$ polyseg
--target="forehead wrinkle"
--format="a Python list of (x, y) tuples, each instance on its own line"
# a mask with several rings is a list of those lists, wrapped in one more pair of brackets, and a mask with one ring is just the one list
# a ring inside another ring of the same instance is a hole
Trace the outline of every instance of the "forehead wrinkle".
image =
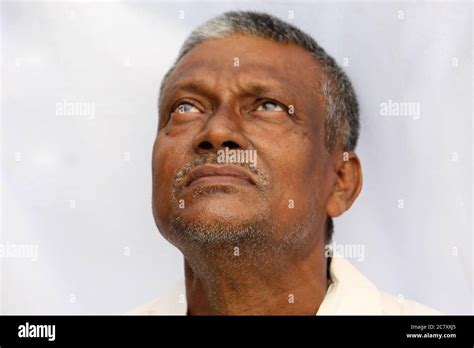
[(164, 94), (168, 94), (180, 91), (187, 91), (193, 93), (211, 96), (216, 96), (216, 92), (222, 84), (220, 81), (231, 81), (236, 83), (229, 84), (234, 94), (254, 95), (262, 95), (273, 90), (286, 94), (288, 98), (295, 99), (302, 103), (301, 96), (314, 86), (298, 86), (285, 75), (281, 74), (277, 69), (260, 64), (249, 64), (251, 69), (243, 69), (231, 67), (232, 77), (226, 76), (225, 71), (213, 69), (209, 67), (209, 64), (199, 64), (190, 68), (180, 67), (180, 70), (186, 69), (186, 71), (176, 71), (177, 75), (174, 76), (169, 80), (167, 88), (165, 88)]

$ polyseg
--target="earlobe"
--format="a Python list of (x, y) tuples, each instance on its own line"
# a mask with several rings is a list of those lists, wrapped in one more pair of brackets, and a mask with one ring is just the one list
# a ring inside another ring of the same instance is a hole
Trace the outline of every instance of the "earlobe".
[(335, 170), (336, 178), (333, 189), (333, 191), (330, 196), (327, 203), (327, 215), (331, 217), (336, 217), (341, 215), (350, 208), (362, 189), (362, 174), (360, 161), (354, 152), (344, 152)]
[(327, 205), (327, 215), (330, 217), (335, 217), (339, 216), (344, 213), (347, 209), (347, 207), (345, 201), (344, 192), (342, 191), (334, 191), (329, 198)]

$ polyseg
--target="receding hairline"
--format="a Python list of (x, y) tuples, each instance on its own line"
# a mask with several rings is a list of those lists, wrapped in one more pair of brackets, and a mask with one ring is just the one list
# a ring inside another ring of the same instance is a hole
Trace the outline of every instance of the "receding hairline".
[[(305, 54), (313, 62), (312, 65), (305, 66), (305, 69), (309, 71), (317, 71), (316, 73), (320, 76), (324, 75), (324, 78), (329, 78), (324, 70), (322, 65), (311, 52), (297, 44), (289, 42), (281, 42), (244, 33), (236, 33), (220, 38), (214, 38), (205, 40), (197, 44), (178, 60), (177, 60), (175, 64), (167, 73), (163, 79), (164, 84), (168, 81), (172, 74), (179, 68), (185, 68), (189, 70), (195, 70), (198, 74), (202, 68), (202, 70), (209, 68), (208, 62), (204, 61), (197, 63), (193, 63), (192, 66), (187, 66), (183, 67), (183, 63), (190, 53), (201, 46), (211, 41), (217, 41), (239, 37), (255, 38), (273, 43), (282, 46), (286, 46), (300, 52), (301, 54)], [(242, 68), (256, 68), (257, 71), (262, 71), (266, 70), (275, 76), (274, 80), (284, 80), (285, 74), (280, 72), (280, 69), (276, 68), (270, 64), (265, 64), (260, 61), (245, 61), (245, 63), (241, 65), (239, 71), (242, 71)], [(233, 57), (237, 59), (241, 57)], [(318, 78), (317, 74), (314, 78)]]

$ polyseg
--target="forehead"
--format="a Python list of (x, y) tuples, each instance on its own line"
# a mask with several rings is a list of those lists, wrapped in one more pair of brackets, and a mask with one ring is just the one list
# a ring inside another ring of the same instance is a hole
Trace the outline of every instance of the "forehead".
[(175, 83), (187, 80), (195, 80), (200, 81), (213, 79), (217, 87), (222, 86), (226, 83), (247, 80), (281, 87), (301, 98), (307, 97), (309, 98), (320, 97), (317, 86), (322, 74), (320, 65), (308, 51), (298, 45), (280, 43), (257, 37), (241, 35), (232, 35), (232, 36), (220, 39), (213, 39), (207, 40), (195, 46), (179, 61), (164, 88), (165, 94)]

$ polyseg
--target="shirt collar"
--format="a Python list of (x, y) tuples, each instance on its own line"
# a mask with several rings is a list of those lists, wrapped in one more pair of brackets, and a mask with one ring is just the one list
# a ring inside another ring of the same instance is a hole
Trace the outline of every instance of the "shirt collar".
[(380, 294), (376, 286), (358, 271), (351, 263), (340, 256), (333, 256), (331, 260), (329, 271), (330, 271), (331, 282), (316, 315), (338, 315), (343, 314), (347, 315), (366, 314), (382, 314)]

